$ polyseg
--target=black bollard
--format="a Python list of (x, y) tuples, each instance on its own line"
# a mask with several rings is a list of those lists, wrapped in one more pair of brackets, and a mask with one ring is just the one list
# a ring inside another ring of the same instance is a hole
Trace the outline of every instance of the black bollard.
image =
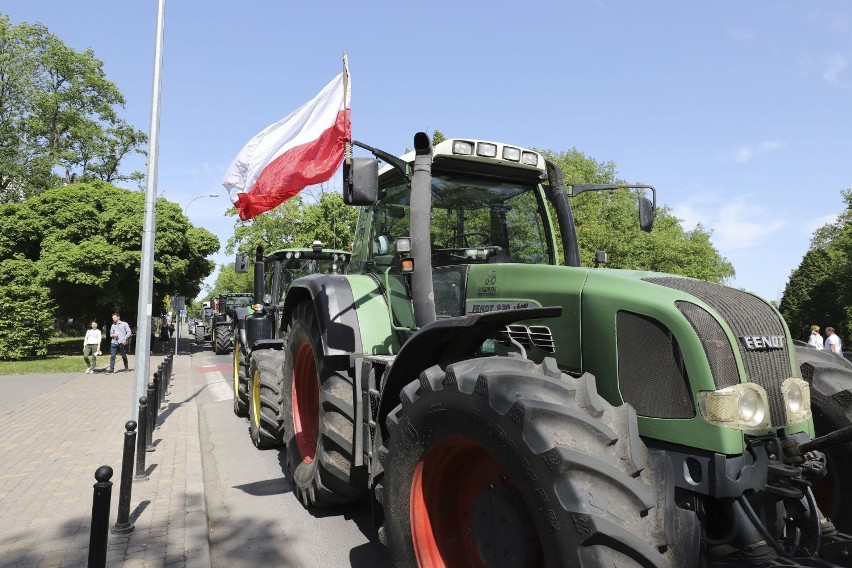
[(118, 510), (116, 522), (110, 531), (114, 534), (122, 534), (130, 532), (134, 529), (134, 524), (129, 520), (132, 485), (133, 465), (137, 423), (131, 420), (127, 422), (125, 426), (126, 430), (125, 434), (123, 451)]
[(153, 382), (149, 382), (147, 387), (148, 409), (148, 429), (146, 433), (146, 452), (152, 452), (156, 450), (153, 444), (153, 431), (156, 424), (157, 405), (155, 395), (155, 388)]
[(145, 455), (147, 439), (148, 423), (148, 418), (147, 397), (144, 396), (139, 399), (138, 420), (138, 424), (139, 430), (136, 447), (136, 468), (134, 481), (145, 481), (148, 479), (145, 473)]
[[(153, 379), (155, 398), (155, 406), (157, 410), (158, 415), (161, 403), (162, 380), (161, 379), (162, 373), (160, 369), (156, 370), (153, 375)], [(155, 423), (156, 421), (156, 413), (155, 415)]]
[(97, 481), (94, 485), (92, 512), (88, 561), (88, 568), (105, 568), (108, 542), (109, 515), (112, 484), (110, 480), (113, 474), (112, 468), (105, 465), (96, 470), (95, 477)]
[(171, 381), (172, 377), (173, 363), (174, 355), (169, 355), (166, 360), (166, 373), (165, 375), (166, 379), (165, 383), (166, 385), (166, 389), (167, 395), (171, 390)]

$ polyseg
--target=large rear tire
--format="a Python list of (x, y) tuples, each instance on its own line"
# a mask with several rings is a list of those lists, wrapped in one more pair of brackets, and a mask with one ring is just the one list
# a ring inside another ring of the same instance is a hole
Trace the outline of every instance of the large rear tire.
[(249, 402), (248, 406), (249, 422), (249, 434), (254, 445), (259, 449), (267, 449), (282, 445), (282, 433), (278, 419), (279, 413), (279, 396), (283, 374), (282, 366), (284, 358), (284, 352), (266, 349), (253, 352), (250, 360)]
[(354, 426), (354, 385), (348, 370), (348, 358), (324, 358), (319, 325), (311, 303), (302, 303), (295, 308), (287, 335), (283, 372), (282, 405), (282, 418), (293, 485), (298, 497), (306, 507), (348, 504), (359, 501), (366, 495), (367, 486), (363, 470), (353, 468)]
[(679, 565), (665, 537), (663, 516), (658, 505), (663, 490), (646, 449), (638, 435), (635, 411), (627, 404), (615, 409), (598, 396), (593, 377), (588, 374), (576, 379), (560, 373), (551, 359), (540, 365), (520, 358), (494, 357), (457, 362), (442, 370), (438, 365), (426, 370), (401, 392), (401, 403), (387, 418), (389, 437), (379, 451), (385, 474), (375, 491), (386, 515), (379, 535), (388, 545), (396, 566), (608, 566), (662, 566)]
[[(811, 384), (811, 405), (816, 436), (821, 436), (845, 427), (852, 425), (852, 366), (848, 361), (830, 353), (802, 347), (797, 347), (797, 356), (801, 365), (802, 377)], [(813, 480), (814, 494), (821, 512), (830, 519), (837, 529), (845, 533), (852, 533), (852, 487), (847, 481), (848, 472), (852, 470), (852, 444), (842, 444), (824, 450), (827, 460), (828, 474), (824, 478)]]
[(221, 324), (215, 324), (213, 331), (213, 338), (214, 350), (216, 354), (226, 354), (230, 352), (232, 348), (231, 326), (226, 323)]
[(246, 417), (248, 413), (248, 398), (247, 377), (245, 367), (243, 348), (240, 340), (238, 334), (236, 334), (234, 343), (233, 362), (233, 380), (234, 412), (237, 417)]
[(203, 345), (205, 337), (205, 326), (201, 324), (197, 324), (195, 328), (195, 341), (197, 345)]

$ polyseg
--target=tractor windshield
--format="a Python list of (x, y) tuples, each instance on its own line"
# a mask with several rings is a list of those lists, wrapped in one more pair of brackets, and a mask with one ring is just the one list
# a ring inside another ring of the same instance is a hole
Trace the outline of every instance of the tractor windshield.
[[(485, 263), (515, 263), (548, 264), (552, 256), (547, 233), (542, 219), (544, 208), (535, 184), (460, 175), (447, 174), (433, 177), (432, 190), (431, 240), (434, 265)], [(406, 182), (384, 188), (384, 196), (373, 212), (372, 256), (378, 265), (389, 264), (395, 253), (395, 242), (398, 237), (409, 236), (409, 190)]]

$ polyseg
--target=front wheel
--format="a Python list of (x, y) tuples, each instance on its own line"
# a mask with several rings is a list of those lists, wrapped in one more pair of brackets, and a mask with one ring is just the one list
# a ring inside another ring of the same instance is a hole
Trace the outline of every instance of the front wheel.
[(268, 449), (282, 444), (281, 428), (278, 420), (279, 410), (278, 406), (279, 392), (282, 382), (282, 365), (284, 358), (284, 353), (276, 350), (255, 350), (251, 356), (249, 378), (249, 402), (248, 406), (250, 438), (257, 449)]
[(282, 390), (282, 417), (293, 486), (298, 497), (306, 507), (348, 504), (361, 500), (367, 493), (367, 485), (363, 470), (352, 467), (354, 450), (354, 385), (348, 370), (348, 358), (324, 358), (319, 325), (311, 303), (303, 303), (295, 307), (287, 335)]
[(245, 417), (248, 412), (248, 397), (247, 378), (243, 359), (243, 349), (237, 333), (235, 335), (233, 358), (233, 388), (234, 404), (233, 409), (236, 416), (241, 417)]
[[(831, 353), (805, 348), (797, 348), (797, 355), (801, 365), (802, 377), (811, 384), (811, 405), (816, 436), (822, 436), (848, 426), (852, 426), (852, 366), (845, 360)], [(843, 533), (852, 533), (852, 488), (847, 481), (848, 472), (852, 470), (852, 444), (842, 444), (824, 449), (827, 460), (827, 476), (813, 481), (814, 494), (821, 512)]]
[(401, 392), (401, 404), (386, 418), (389, 435), (379, 453), (385, 470), (375, 495), (384, 508), (385, 520), (380, 532), (397, 566), (513, 566), (668, 566), (678, 564), (665, 539), (657, 489), (661, 485), (637, 433), (635, 412), (628, 404), (615, 409), (598, 396), (591, 374), (576, 379), (560, 373), (552, 360), (540, 365), (520, 358), (492, 357), (427, 369)]

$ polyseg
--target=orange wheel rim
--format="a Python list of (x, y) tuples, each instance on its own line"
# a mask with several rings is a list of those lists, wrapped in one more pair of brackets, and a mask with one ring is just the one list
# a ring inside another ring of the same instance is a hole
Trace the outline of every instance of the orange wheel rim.
[[(415, 468), (410, 494), (410, 524), (415, 554), (419, 565), (438, 568), (462, 566), (483, 567), (488, 565), (480, 551), (474, 529), (478, 503), (488, 491), (497, 486), (515, 491), (509, 474), (497, 458), (476, 441), (459, 436), (448, 436), (433, 442)], [(524, 551), (525, 560), (519, 565), (529, 566), (540, 565), (542, 555), (537, 540), (531, 548)], [(531, 524), (529, 514), (525, 507), (518, 517), (523, 517), (528, 529)]]
[(305, 342), (299, 347), (294, 364), (292, 383), (292, 401), (295, 439), (299, 452), (304, 462), (311, 463), (315, 457), (319, 433), (319, 393), (318, 380), (313, 350), (309, 342)]

